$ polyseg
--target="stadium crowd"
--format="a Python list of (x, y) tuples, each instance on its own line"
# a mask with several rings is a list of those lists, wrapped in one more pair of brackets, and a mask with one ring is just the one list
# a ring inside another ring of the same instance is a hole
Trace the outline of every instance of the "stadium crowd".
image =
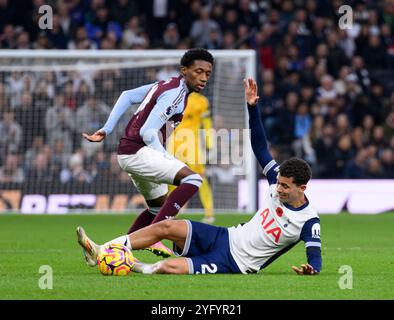
[[(111, 1), (99, 0), (19, 1), (0, 0), (0, 49), (182, 49), (199, 46), (209, 49), (253, 49), (257, 52), (261, 116), (274, 152), (281, 158), (292, 154), (303, 157), (313, 166), (315, 178), (394, 178), (394, 36), (394, 5), (392, 1), (290, 0), (255, 1), (251, 0), (192, 1), (184, 0), (117, 0)], [(20, 72), (0, 72), (0, 183), (5, 184), (32, 181), (101, 183), (111, 178), (129, 180), (119, 169), (113, 147), (117, 142), (110, 140), (104, 149), (85, 145), (81, 138), (81, 132), (94, 132), (104, 123), (119, 93), (114, 91), (116, 79), (120, 77), (115, 71), (98, 72), (91, 83), (77, 79), (72, 71), (62, 78), (52, 72), (42, 73), (39, 79)], [(353, 28), (341, 30), (338, 26), (338, 8), (344, 4), (352, 5), (354, 15)], [(52, 29), (42, 30), (38, 28), (38, 7), (50, 4), (54, 11)], [(99, 96), (95, 92), (106, 93)]]

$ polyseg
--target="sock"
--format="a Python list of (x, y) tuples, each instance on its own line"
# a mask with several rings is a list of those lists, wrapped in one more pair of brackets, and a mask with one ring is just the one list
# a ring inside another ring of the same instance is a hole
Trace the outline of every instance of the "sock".
[(128, 231), (127, 234), (129, 234), (146, 226), (151, 224), (153, 220), (155, 217), (155, 215), (150, 212), (149, 209), (145, 209), (136, 219), (131, 226)]
[(161, 261), (158, 262), (154, 264), (147, 264), (140, 262), (135, 262), (133, 267), (133, 271), (139, 273), (147, 274), (151, 274), (156, 273), (156, 272), (160, 267), (163, 262)]
[(199, 188), (195, 185), (188, 183), (183, 183), (174, 190), (168, 197), (159, 211), (157, 215), (151, 224), (176, 216), (179, 211), (188, 200), (197, 192)]
[(208, 181), (206, 178), (203, 178), (203, 182), (199, 190), (199, 192), (200, 200), (202, 204), (205, 211), (205, 217), (213, 217), (213, 200), (212, 191)]
[(103, 246), (110, 244), (114, 244), (112, 243), (124, 245), (131, 250), (132, 250), (131, 243), (130, 243), (128, 235), (125, 235), (121, 236), (105, 243)]

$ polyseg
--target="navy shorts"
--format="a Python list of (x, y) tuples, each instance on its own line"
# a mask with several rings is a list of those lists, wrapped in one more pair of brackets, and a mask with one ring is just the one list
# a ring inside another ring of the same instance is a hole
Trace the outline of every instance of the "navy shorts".
[(185, 220), (188, 225), (188, 234), (185, 242), (185, 246), (181, 255), (187, 258), (189, 266), (189, 274), (226, 273), (241, 273), (230, 252), (228, 229), (223, 227), (219, 227), (193, 221)]

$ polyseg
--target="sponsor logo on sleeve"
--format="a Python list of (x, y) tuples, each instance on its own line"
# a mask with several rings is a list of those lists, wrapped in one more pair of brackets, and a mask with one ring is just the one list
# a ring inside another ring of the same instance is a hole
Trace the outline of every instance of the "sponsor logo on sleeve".
[(170, 116), (176, 108), (178, 106), (174, 105), (170, 105), (172, 106), (167, 107), (165, 113), (167, 116)]
[(319, 239), (320, 239), (320, 225), (319, 223), (315, 223), (312, 227), (312, 238)]

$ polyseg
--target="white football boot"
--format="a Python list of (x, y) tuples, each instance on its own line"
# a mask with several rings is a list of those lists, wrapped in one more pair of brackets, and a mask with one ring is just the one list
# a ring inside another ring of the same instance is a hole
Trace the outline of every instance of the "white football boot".
[(97, 258), (100, 250), (100, 246), (93, 242), (86, 234), (84, 230), (81, 226), (78, 226), (76, 232), (77, 232), (77, 236), (78, 242), (81, 246), (83, 248), (83, 252), (86, 262), (89, 266), (93, 266), (97, 265)]

